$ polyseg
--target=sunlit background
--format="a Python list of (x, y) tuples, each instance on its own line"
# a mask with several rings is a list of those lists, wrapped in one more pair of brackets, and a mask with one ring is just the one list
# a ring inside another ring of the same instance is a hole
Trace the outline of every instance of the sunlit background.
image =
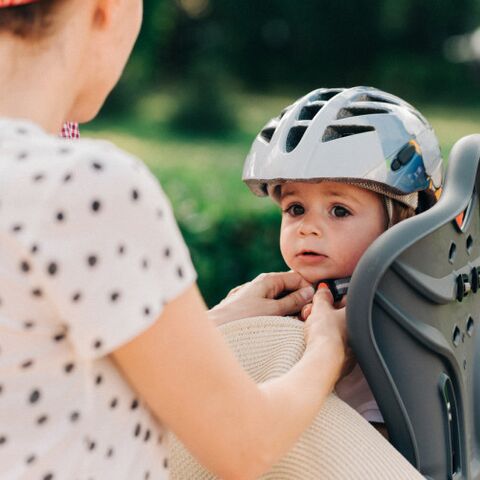
[(200, 287), (208, 303), (213, 305), (233, 287), (264, 271), (285, 269), (278, 250), (279, 211), (269, 200), (254, 197), (240, 181), (243, 161), (255, 136), (265, 123), (298, 97), (317, 87), (371, 85), (401, 96), (421, 110), (431, 121), (440, 140), (445, 159), (454, 142), (463, 135), (480, 131), (480, 3), (476, 0), (296, 0), (145, 0), (144, 26), (135, 50), (121, 82), (111, 96), (97, 120), (83, 127), (81, 134), (107, 138), (143, 159), (159, 179), (170, 198), (198, 271)]

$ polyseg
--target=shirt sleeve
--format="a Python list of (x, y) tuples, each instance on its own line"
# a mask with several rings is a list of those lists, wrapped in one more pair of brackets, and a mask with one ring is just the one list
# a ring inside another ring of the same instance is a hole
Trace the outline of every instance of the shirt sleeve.
[(144, 164), (113, 147), (102, 150), (101, 156), (82, 156), (69, 164), (59, 176), (58, 184), (41, 203), (38, 211), (36, 240), (38, 247), (36, 258), (41, 284), (45, 286), (44, 296), (51, 302), (67, 327), (68, 337), (79, 356), (86, 358), (94, 358), (105, 355), (136, 336), (155, 322), (166, 304), (192, 285), (196, 276), (188, 251), (174, 218), (170, 204), (157, 181)]

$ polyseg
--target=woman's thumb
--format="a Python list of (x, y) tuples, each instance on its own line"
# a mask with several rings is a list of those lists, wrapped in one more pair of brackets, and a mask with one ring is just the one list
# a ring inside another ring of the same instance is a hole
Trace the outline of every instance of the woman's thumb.
[(333, 305), (333, 296), (331, 292), (326, 283), (320, 283), (317, 288), (317, 290), (313, 298), (313, 308), (321, 304), (328, 304), (331, 308)]
[(295, 291), (280, 299), (276, 301), (279, 309), (285, 313), (283, 314), (292, 314), (297, 313), (301, 310), (303, 306), (312, 301), (315, 292), (312, 286), (307, 286)]

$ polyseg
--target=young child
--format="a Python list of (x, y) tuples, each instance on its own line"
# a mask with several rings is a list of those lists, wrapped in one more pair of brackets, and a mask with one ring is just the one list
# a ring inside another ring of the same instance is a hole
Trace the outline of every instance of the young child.
[[(282, 214), (280, 249), (286, 264), (315, 286), (322, 282), (328, 282), (336, 301), (340, 299), (360, 258), (371, 243), (389, 227), (430, 207), (435, 201), (435, 191), (440, 187), (442, 178), (442, 160), (438, 142), (429, 123), (417, 110), (399, 98), (373, 88), (357, 87), (348, 89), (319, 89), (308, 94), (283, 111), (280, 116), (270, 121), (256, 138), (245, 164), (243, 179), (256, 195), (270, 195), (281, 206)], [(353, 371), (336, 384), (336, 394), (382, 431), (383, 418), (358, 364)], [(300, 315), (305, 319), (311, 309), (307, 304)]]
[[(442, 162), (438, 142), (431, 127), (420, 113), (400, 98), (372, 88), (357, 87), (349, 89), (319, 89), (304, 96), (267, 124), (256, 138), (245, 164), (243, 178), (254, 193), (260, 196), (270, 196), (281, 206), (282, 214), (280, 249), (286, 264), (314, 286), (325, 283), (331, 288), (337, 306), (342, 306), (345, 301), (340, 299), (361, 256), (373, 241), (391, 226), (431, 206), (442, 179)], [(257, 381), (275, 378), (279, 371), (293, 367), (302, 354), (303, 335), (297, 319), (258, 317), (244, 319), (224, 327), (222, 331), (247, 372)], [(292, 450), (263, 478), (316, 479), (324, 476), (325, 465), (320, 464), (324, 442), (322, 416), (329, 407), (324, 407)], [(359, 365), (336, 384), (335, 392), (350, 407), (337, 414), (335, 422), (338, 427), (354, 409), (387, 437), (382, 416)], [(214, 478), (199, 465), (175, 437), (170, 437), (172, 480), (185, 478), (208, 479)], [(360, 478), (351, 472), (337, 472), (327, 478)], [(342, 449), (342, 442), (330, 439), (332, 449)], [(300, 314), (304, 319), (310, 314), (307, 305)], [(399, 478), (413, 478), (413, 473), (401, 473)], [(359, 435), (357, 448), (362, 448), (363, 440)], [(364, 473), (362, 478), (373, 478), (371, 474)]]

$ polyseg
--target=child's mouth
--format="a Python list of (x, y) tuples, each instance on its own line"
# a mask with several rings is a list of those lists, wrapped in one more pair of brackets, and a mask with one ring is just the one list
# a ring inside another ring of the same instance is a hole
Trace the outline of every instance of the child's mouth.
[(320, 253), (312, 251), (302, 251), (304, 252), (300, 252), (297, 256), (298, 257), (303, 261), (308, 262), (318, 262), (323, 260), (327, 258), (326, 256)]
[(311, 256), (326, 256), (322, 254), (315, 251), (305, 250), (306, 251), (302, 251), (297, 255), (304, 256), (304, 255)]

